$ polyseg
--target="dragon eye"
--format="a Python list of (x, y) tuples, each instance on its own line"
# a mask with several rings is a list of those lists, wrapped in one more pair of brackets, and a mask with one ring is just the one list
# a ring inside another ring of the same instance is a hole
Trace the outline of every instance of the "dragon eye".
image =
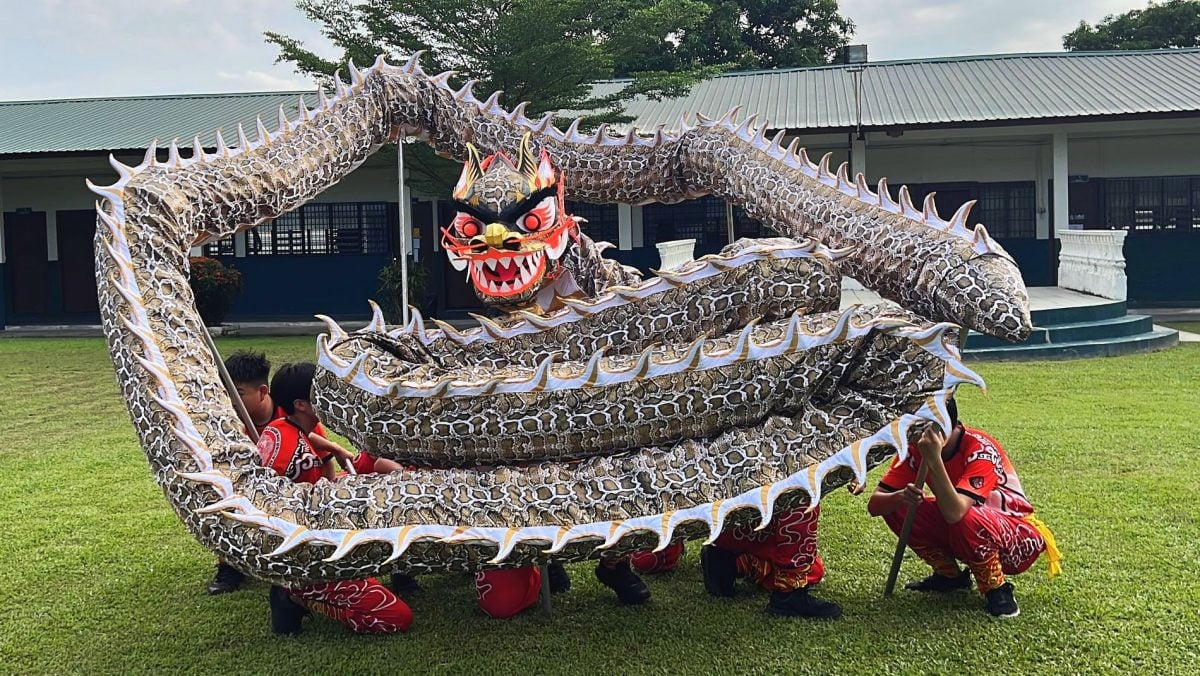
[(454, 227), (458, 234), (465, 238), (471, 238), (480, 235), (482, 231), (482, 227), (478, 220), (473, 217), (463, 213), (459, 213), (454, 220)]
[(552, 197), (546, 197), (538, 205), (519, 218), (517, 223), (527, 232), (535, 232), (553, 226), (557, 221), (558, 213), (556, 200)]

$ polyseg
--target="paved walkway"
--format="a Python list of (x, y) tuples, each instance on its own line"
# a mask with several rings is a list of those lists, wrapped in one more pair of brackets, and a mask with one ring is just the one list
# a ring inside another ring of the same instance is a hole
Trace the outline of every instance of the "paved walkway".
[[(232, 322), (212, 330), (213, 335), (248, 336), (316, 336), (325, 330), (325, 325), (317, 320), (306, 321), (258, 322)], [(1113, 301), (1058, 287), (1029, 287), (1031, 310), (1037, 310), (1105, 304)], [(100, 325), (48, 325), (44, 326), (12, 326), (0, 331), (0, 337), (94, 337), (103, 335)], [(1151, 315), (1157, 323), (1187, 321), (1200, 322), (1200, 308), (1159, 308), (1155, 309), (1130, 309), (1129, 313)], [(848, 279), (842, 291), (842, 309), (855, 304), (868, 305), (886, 302), (877, 294)], [(341, 323), (347, 331), (357, 330), (366, 324), (368, 319), (360, 318)], [(472, 318), (448, 321), (456, 328), (464, 329), (478, 325)], [(1180, 342), (1200, 342), (1200, 334), (1180, 332)], [(1168, 328), (1156, 325), (1156, 329)]]

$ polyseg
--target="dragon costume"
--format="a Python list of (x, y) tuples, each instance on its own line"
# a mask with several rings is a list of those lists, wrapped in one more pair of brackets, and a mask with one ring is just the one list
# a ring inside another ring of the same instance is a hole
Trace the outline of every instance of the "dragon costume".
[[(947, 427), (945, 400), (961, 382), (983, 384), (961, 361), (955, 342), (960, 326), (1016, 341), (1030, 331), (1027, 295), (1016, 265), (981, 226), (966, 228), (968, 204), (945, 222), (928, 199), (922, 208), (849, 176), (766, 134), (767, 124), (699, 116), (672, 132), (580, 135), (577, 120), (565, 131), (498, 105), (498, 93), (483, 101), (420, 68), (417, 54), (401, 67), (380, 60), (364, 72), (350, 66), (350, 80), (292, 121), (281, 110), (275, 132), (259, 122), (254, 141), (239, 127), (236, 148), (218, 137), (214, 153), (196, 143), (187, 157), (172, 143), (165, 163), (152, 145), (136, 168), (113, 162), (121, 178), (98, 192), (97, 275), (103, 323), (119, 383), (154, 476), (187, 529), (222, 559), (259, 578), (288, 583), (360, 578), (382, 572), (467, 569), (575, 560), (662, 547), (681, 539), (713, 539), (733, 525), (767, 523), (775, 511), (807, 504), (906, 447), (907, 435), (931, 423)], [(253, 227), (299, 206), (350, 173), (380, 146), (411, 135), (467, 163), (453, 195), (461, 213), (443, 232), (443, 248), (485, 301), (508, 312), (463, 332), (416, 316), (405, 326), (386, 326), (378, 309), (367, 328), (349, 334), (332, 321), (319, 341), (314, 400), (326, 424), (362, 448), (413, 469), (298, 486), (262, 467), (218, 375), (188, 283), (188, 249), (196, 243)], [(594, 202), (674, 202), (710, 194), (730, 200), (786, 238), (745, 241), (647, 280), (605, 258), (564, 210), (563, 196)], [(900, 304), (837, 311), (842, 272)]]

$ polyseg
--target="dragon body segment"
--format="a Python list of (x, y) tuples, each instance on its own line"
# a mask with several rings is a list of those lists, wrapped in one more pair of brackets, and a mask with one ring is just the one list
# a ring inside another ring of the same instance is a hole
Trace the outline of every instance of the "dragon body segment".
[[(98, 188), (97, 275), (102, 318), (119, 382), (156, 479), (187, 528), (223, 559), (261, 578), (290, 582), (364, 577), (387, 569), (434, 570), (587, 558), (696, 537), (714, 538), (734, 522), (769, 518), (776, 508), (806, 503), (906, 446), (909, 431), (931, 423), (947, 426), (944, 401), (960, 382), (982, 382), (962, 364), (953, 343), (958, 324), (1010, 339), (1029, 331), (1027, 300), (1016, 267), (982, 229), (966, 231), (964, 210), (949, 222), (866, 186), (763, 137), (765, 127), (708, 120), (674, 134), (582, 137), (575, 123), (565, 132), (500, 107), (421, 72), (415, 57), (406, 65), (351, 69), (351, 81), (293, 122), (282, 113), (275, 133), (259, 122), (254, 141), (239, 129), (236, 148), (219, 141), (213, 154), (196, 144), (187, 158), (172, 144), (165, 164), (152, 146), (139, 167), (120, 166), (117, 184)], [(524, 203), (478, 211), (493, 222), (459, 223), (449, 235), (479, 289), (527, 305), (464, 333), (416, 319), (405, 327), (386, 327), (380, 314), (365, 331), (348, 334), (335, 325), (320, 340), (316, 402), (333, 427), (367, 448), (416, 465), (402, 472), (297, 486), (261, 467), (219, 380), (187, 282), (187, 252), (191, 244), (252, 227), (300, 205), (348, 174), (382, 144), (415, 134), (447, 155), (468, 158), (468, 141), (485, 150), (517, 152), (507, 169), (532, 179)], [(787, 236), (820, 240), (844, 251), (789, 239), (745, 242), (647, 282), (599, 256), (599, 248), (568, 223), (556, 231), (563, 194), (594, 201), (675, 201), (710, 193), (730, 198)], [(837, 312), (837, 266), (913, 311), (866, 307)]]

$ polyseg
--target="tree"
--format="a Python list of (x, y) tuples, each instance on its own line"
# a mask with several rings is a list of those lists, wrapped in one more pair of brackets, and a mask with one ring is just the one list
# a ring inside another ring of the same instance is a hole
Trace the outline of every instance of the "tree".
[(680, 67), (696, 64), (728, 63), (740, 70), (802, 67), (828, 64), (835, 58), (838, 49), (846, 44), (854, 29), (852, 21), (840, 15), (837, 0), (706, 0), (709, 10), (697, 28), (682, 32), (680, 43), (675, 52)]
[[(338, 61), (327, 60), (306, 49), (300, 41), (276, 32), (266, 32), (266, 40), (279, 48), (278, 62), (292, 62), (298, 71), (327, 78), (351, 59), (360, 64), (371, 64), (380, 53), (397, 60), (419, 49), (431, 50), (422, 63), (429, 72), (457, 71), (459, 80), (476, 79), (481, 95), (503, 89), (508, 105), (530, 100), (527, 113), (531, 118), (549, 111), (568, 111), (585, 116), (585, 125), (629, 121), (622, 104), (639, 95), (654, 99), (683, 95), (693, 83), (720, 71), (722, 65), (695, 60), (683, 67), (672, 57), (677, 33), (694, 30), (709, 14), (704, 0), (361, 0), (298, 0), (297, 7), (322, 27), (322, 33), (343, 51)], [(457, 177), (458, 166), (437, 159), (427, 147), (420, 145), (406, 155), (413, 186), (436, 195), (447, 191)], [(593, 92), (593, 83), (619, 75), (631, 78), (599, 94)]]
[(1118, 15), (1108, 15), (1094, 27), (1082, 20), (1077, 28), (1063, 37), (1063, 47), (1069, 51), (1130, 50), (1164, 48), (1187, 48), (1200, 46), (1200, 0), (1170, 0), (1161, 4), (1150, 2), (1145, 9), (1134, 10)]

